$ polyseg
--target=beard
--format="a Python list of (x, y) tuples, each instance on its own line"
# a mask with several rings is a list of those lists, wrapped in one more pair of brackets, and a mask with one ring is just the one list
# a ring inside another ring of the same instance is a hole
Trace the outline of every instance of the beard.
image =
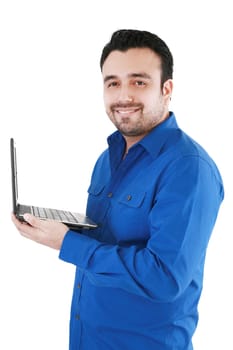
[(139, 120), (132, 122), (130, 118), (124, 117), (126, 118), (122, 118), (121, 122), (117, 122), (117, 121), (114, 123), (117, 129), (125, 136), (139, 136), (145, 134), (145, 127), (141, 120)]
[[(156, 125), (160, 124), (163, 120), (166, 113), (166, 109), (164, 105), (160, 104), (158, 108), (144, 112), (144, 104), (114, 104), (110, 106), (110, 110), (107, 113), (110, 119), (118, 130), (120, 131), (123, 136), (129, 136), (133, 137), (143, 136), (149, 133)], [(117, 111), (120, 109), (130, 110), (134, 110), (136, 111), (129, 116), (125, 115), (127, 116), (121, 115), (120, 118)]]

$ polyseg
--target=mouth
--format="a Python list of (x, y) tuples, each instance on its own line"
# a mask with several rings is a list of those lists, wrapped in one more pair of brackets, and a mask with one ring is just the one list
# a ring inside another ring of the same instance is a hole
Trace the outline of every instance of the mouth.
[(129, 116), (133, 114), (134, 114), (140, 110), (142, 108), (136, 107), (132, 108), (132, 107), (130, 108), (115, 108), (113, 109), (114, 113), (116, 113), (120, 116), (127, 117), (125, 116)]

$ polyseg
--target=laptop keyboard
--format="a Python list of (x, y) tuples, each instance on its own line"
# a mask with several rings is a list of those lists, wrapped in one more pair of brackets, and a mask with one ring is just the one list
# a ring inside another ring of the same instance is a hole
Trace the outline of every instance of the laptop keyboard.
[(78, 220), (72, 212), (61, 210), (46, 208), (38, 207), (34, 207), (33, 205), (33, 214), (38, 217), (46, 219), (50, 219), (55, 220), (66, 222), (76, 223), (80, 222)]

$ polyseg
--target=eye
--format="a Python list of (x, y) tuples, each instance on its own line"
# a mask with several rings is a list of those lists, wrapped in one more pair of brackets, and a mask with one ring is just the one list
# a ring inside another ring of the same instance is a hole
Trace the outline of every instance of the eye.
[(117, 81), (111, 81), (113, 82), (109, 82), (107, 85), (108, 88), (117, 87), (119, 85)]
[(133, 83), (137, 86), (140, 86), (141, 87), (146, 85), (147, 84), (143, 81), (139, 80), (138, 80)]

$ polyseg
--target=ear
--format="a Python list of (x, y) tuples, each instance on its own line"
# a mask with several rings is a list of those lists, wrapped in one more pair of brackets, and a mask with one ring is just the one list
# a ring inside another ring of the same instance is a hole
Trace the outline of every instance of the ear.
[(167, 96), (170, 100), (172, 94), (173, 88), (173, 80), (171, 79), (169, 79), (165, 81), (163, 85), (162, 91), (163, 95), (166, 99)]

